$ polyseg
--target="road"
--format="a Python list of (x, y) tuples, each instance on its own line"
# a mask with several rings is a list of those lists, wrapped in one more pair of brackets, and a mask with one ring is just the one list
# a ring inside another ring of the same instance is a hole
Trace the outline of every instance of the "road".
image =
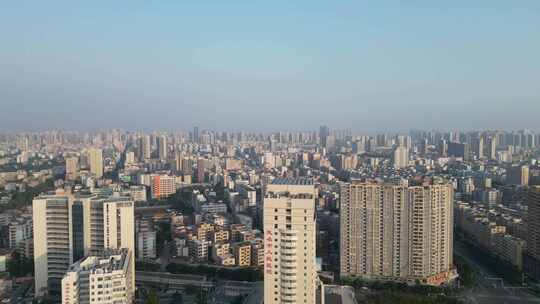
[(234, 296), (242, 294), (248, 295), (256, 291), (256, 287), (261, 285), (262, 282), (227, 281), (223, 280), (218, 281), (208, 280), (205, 276), (201, 275), (177, 274), (173, 274), (161, 272), (156, 272), (136, 271), (136, 284), (139, 286), (161, 287), (159, 288), (170, 289), (183, 290), (186, 288), (199, 287), (206, 290), (214, 290), (225, 296)]
[(26, 292), (30, 286), (27, 284), (21, 284), (20, 286), (11, 292), (10, 299), (9, 303), (13, 303), (13, 304), (17, 303), (21, 303)]
[(455, 253), (463, 258), (472, 268), (475, 272), (476, 276), (476, 286), (465, 292), (460, 296), (468, 303), (475, 304), (491, 304), (495, 303), (499, 304), (527, 304), (540, 303), (540, 298), (527, 292), (523, 287), (511, 287), (511, 284), (500, 278), (491, 270), (477, 263), (473, 257), (473, 252), (466, 247), (466, 245), (456, 240), (454, 247)]
[(263, 286), (263, 282), (252, 283), (250, 282), (221, 281), (220, 281), (211, 291), (208, 295), (207, 304), (229, 304), (238, 297), (236, 296), (243, 295), (249, 299), (245, 301), (249, 304), (261, 304), (262, 302), (264, 289)]
[(166, 271), (166, 268), (169, 264), (172, 257), (171, 256), (171, 251), (175, 249), (176, 249), (174, 241), (169, 242), (165, 241), (164, 245), (160, 253), (159, 252), (159, 257), (160, 271)]

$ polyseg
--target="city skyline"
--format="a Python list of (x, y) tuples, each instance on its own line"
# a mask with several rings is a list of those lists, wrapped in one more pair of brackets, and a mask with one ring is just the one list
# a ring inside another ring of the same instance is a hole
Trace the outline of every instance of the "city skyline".
[[(57, 131), (0, 135), (0, 225), (5, 233), (0, 236), (6, 266), (1, 283), (17, 282), (19, 276), (35, 277), (20, 285), (6, 285), (3, 294), (20, 294), (26, 301), (43, 300), (66, 304), (91, 298), (100, 303), (112, 298), (131, 304), (133, 298), (144, 303), (173, 297), (175, 303), (214, 303), (213, 299), (224, 299), (216, 303), (322, 303), (322, 295), (341, 298), (325, 304), (342, 303), (360, 296), (384, 300), (379, 303), (397, 303), (387, 289), (400, 288), (408, 299), (429, 300), (434, 293), (441, 294), (434, 303), (492, 303), (502, 299), (512, 303), (533, 303), (538, 300), (533, 291), (540, 267), (536, 221), (540, 210), (540, 131), (437, 132), (413, 130), (408, 134), (358, 135), (323, 124), (317, 129), (305, 132), (278, 132), (263, 134), (211, 131), (196, 126), (186, 132), (130, 132), (116, 129), (97, 132)], [(441, 295), (451, 289), (453, 295)]]
[(0, 4), (0, 303), (125, 304), (374, 304), (445, 304), (540, 303), (540, 89), (540, 1), (512, 1), (305, 1), (65, 1), (44, 2), (21, 0)]
[[(199, 128), (199, 132), (213, 133), (242, 134), (270, 136), (280, 134), (298, 134), (302, 133), (319, 134), (321, 126), (314, 126), (313, 128), (297, 129), (284, 129), (278, 127), (266, 130), (240, 129), (212, 128), (207, 128), (196, 126), (195, 127), (163, 129), (151, 128), (146, 129), (136, 128), (93, 128), (85, 129), (71, 128), (17, 129), (9, 129), (1, 130), (0, 134), (4, 136), (15, 136), (36, 134), (57, 133), (90, 134), (97, 134), (112, 131), (124, 132), (135, 135), (140, 134), (158, 136), (168, 136), (178, 134), (182, 134), (189, 137), (193, 135), (193, 128)], [(419, 129), (414, 128), (401, 130), (375, 130), (371, 131), (359, 130), (352, 128), (337, 128), (333, 126), (324, 125), (322, 126), (328, 128), (329, 132), (338, 133), (346, 132), (348, 136), (365, 136), (388, 135), (409, 135), (417, 132), (436, 133), (455, 133), (459, 134), (464, 133), (488, 133), (492, 132), (507, 133), (539, 133), (540, 129), (528, 128), (516, 128), (512, 129), (496, 128), (461, 129), (457, 128), (447, 129), (439, 129), (435, 128)]]
[(535, 114), (540, 108), (535, 86), (540, 78), (540, 62), (534, 59), (540, 48), (536, 35), (540, 24), (540, 4), (530, 1), (520, 2), (520, 6), (504, 2), (490, 2), (438, 4), (429, 3), (405, 4), (342, 2), (333, 5), (307, 2), (273, 4), (223, 3), (107, 3), (77, 4), (62, 1), (48, 4), (18, 2), (5, 5), (0, 14), (4, 56), (0, 60), (0, 102), (4, 106), (0, 116), (0, 129), (41, 129), (64, 128), (96, 129), (116, 127), (130, 129), (174, 129), (198, 125), (210, 128), (245, 129), (267, 131), (278, 125), (290, 129), (311, 129), (323, 122), (334, 127), (379, 132), (414, 128), (469, 129), (503, 128), (508, 129), (535, 128)]

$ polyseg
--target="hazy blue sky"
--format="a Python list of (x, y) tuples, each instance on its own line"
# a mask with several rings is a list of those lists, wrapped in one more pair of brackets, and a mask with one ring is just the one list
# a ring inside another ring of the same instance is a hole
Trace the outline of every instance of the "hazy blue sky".
[(89, 128), (169, 129), (190, 127), (258, 130), (315, 129), (320, 124), (369, 132), (380, 130), (407, 130), (411, 128), (540, 128), (540, 1), (368, 1), (204, 1), (20, 1), (3, 1), (0, 5), (0, 129)]

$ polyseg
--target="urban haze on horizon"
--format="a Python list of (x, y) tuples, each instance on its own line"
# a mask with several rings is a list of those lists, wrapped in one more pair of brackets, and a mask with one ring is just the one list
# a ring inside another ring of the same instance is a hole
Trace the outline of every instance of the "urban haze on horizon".
[(3, 38), (0, 60), (0, 129), (28, 130), (71, 129), (85, 130), (118, 128), (147, 130), (189, 128), (195, 125), (211, 129), (270, 131), (314, 129), (322, 124), (369, 133), (426, 129), (535, 129), (540, 103), (537, 85), (540, 81), (540, 42), (538, 38), (540, 4), (535, 1), (522, 1), (518, 4), (503, 1), (435, 3), (426, 2), (402, 3), (343, 1), (336, 3), (315, 3), (308, 1), (261, 3), (223, 2), (202, 3), (172, 2), (151, 3), (136, 1), (122, 4), (97, 1), (85, 4), (57, 1), (53, 3), (32, 3), (24, 1), (2, 5), (0, 12), (0, 34)]

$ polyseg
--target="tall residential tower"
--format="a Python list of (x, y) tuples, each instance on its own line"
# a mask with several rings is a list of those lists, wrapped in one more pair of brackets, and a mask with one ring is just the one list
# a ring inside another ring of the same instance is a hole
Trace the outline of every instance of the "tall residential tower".
[(367, 279), (408, 281), (434, 285), (442, 284), (454, 277), (452, 253), (453, 249), (453, 188), (448, 182), (431, 180), (415, 186), (403, 186), (374, 182), (344, 183), (340, 185), (340, 196), (341, 200), (340, 211), (340, 252), (341, 258), (340, 271), (341, 277), (356, 276)]
[(93, 148), (88, 151), (88, 156), (90, 167), (90, 171), (96, 178), (100, 178), (103, 177), (103, 154), (101, 149)]
[(157, 144), (158, 158), (163, 161), (166, 161), (167, 159), (167, 137), (164, 135), (160, 135), (162, 136), (157, 137)]
[(528, 225), (527, 242), (527, 246), (526, 253), (524, 257), (524, 265), (525, 269), (528, 273), (536, 278), (540, 278), (540, 186), (532, 186), (528, 191), (526, 199), (528, 208), (527, 221)]
[(264, 200), (265, 269), (264, 274), (264, 304), (291, 303), (315, 303), (317, 278), (315, 259), (316, 254), (315, 249), (316, 232), (315, 217), (315, 200), (317, 193), (312, 180), (299, 178), (274, 179), (266, 188)]

